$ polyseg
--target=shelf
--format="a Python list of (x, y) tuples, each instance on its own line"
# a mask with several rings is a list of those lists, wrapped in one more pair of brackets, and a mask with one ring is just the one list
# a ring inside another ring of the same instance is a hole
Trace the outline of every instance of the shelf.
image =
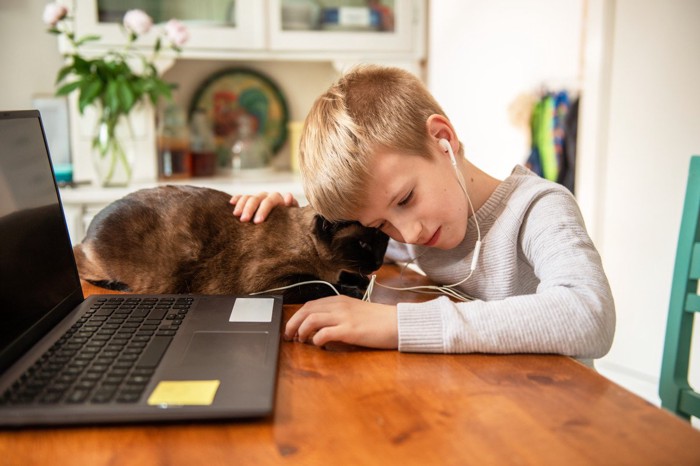
[(180, 180), (176, 180), (145, 182), (136, 182), (127, 187), (121, 188), (106, 188), (90, 185), (80, 185), (76, 187), (63, 187), (59, 189), (63, 205), (86, 204), (84, 205), (105, 205), (130, 193), (140, 189), (151, 188), (164, 185), (189, 185), (202, 186), (223, 191), (232, 194), (254, 194), (265, 191), (270, 192), (278, 191), (283, 193), (290, 192), (301, 202), (305, 202), (300, 176), (291, 172), (273, 171), (263, 171), (259, 172), (230, 176), (221, 176), (209, 178), (192, 178)]
[(231, 194), (256, 194), (262, 192), (269, 192), (292, 193), (300, 205), (306, 205), (307, 201), (304, 195), (300, 176), (296, 173), (277, 171), (262, 170), (231, 176), (224, 176), (208, 178), (197, 178), (152, 182), (135, 182), (128, 187), (120, 188), (105, 188), (89, 185), (73, 187), (68, 186), (59, 188), (60, 195), (72, 244), (76, 244), (82, 240), (93, 217), (103, 208), (112, 202), (123, 197), (132, 192), (143, 189), (166, 185), (188, 185), (201, 186), (219, 190)]

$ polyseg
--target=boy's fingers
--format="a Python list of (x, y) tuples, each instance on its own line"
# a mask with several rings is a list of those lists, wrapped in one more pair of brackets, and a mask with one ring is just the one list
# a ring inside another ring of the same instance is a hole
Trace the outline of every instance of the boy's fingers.
[(254, 219), (253, 218), (254, 223), (259, 223), (264, 221), (272, 210), (278, 203), (272, 200), (268, 196), (268, 198), (263, 199), (256, 211)]
[(257, 223), (263, 222), (268, 216), (272, 210), (278, 206), (291, 206), (295, 205), (298, 206), (298, 204), (291, 194), (283, 195), (277, 192), (268, 194), (265, 198), (263, 198), (255, 215), (254, 222)]
[(249, 196), (245, 201), (240, 218), (241, 221), (248, 221), (252, 219), (261, 202), (261, 198), (258, 196)]
[(288, 207), (292, 206), (297, 207), (299, 206), (298, 202), (294, 197), (292, 193), (286, 193), (283, 197), (283, 199), (284, 205)]
[(241, 216), (243, 213), (245, 208), (248, 203), (253, 197), (249, 195), (237, 195), (236, 203), (235, 204), (233, 214), (235, 216)]
[(269, 193), (263, 192), (254, 196), (248, 195), (236, 195), (232, 196), (229, 202), (234, 205), (233, 215), (239, 216), (241, 221), (246, 222), (252, 219), (255, 223), (259, 223), (265, 220), (273, 209), (277, 206), (299, 206), (298, 202), (290, 192), (284, 195), (277, 192)]
[(242, 212), (243, 207), (245, 203), (244, 198), (247, 196), (241, 195), (236, 195), (231, 198), (230, 203), (235, 206), (234, 207), (233, 214), (235, 216), (240, 216)]

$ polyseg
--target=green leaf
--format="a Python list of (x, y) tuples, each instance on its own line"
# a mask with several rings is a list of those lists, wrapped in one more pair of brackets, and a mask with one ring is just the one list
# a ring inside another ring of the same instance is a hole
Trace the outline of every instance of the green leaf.
[(74, 54), (76, 55), (72, 55), (73, 62), (74, 72), (79, 75), (87, 75), (91, 74), (91, 62), (84, 59), (80, 55)]
[(130, 81), (130, 87), (133, 93), (134, 93), (135, 99), (136, 100), (140, 99), (144, 92), (145, 92), (144, 87), (143, 80), (136, 77), (132, 77)]
[(172, 85), (164, 81), (159, 79), (157, 82), (157, 85), (160, 93), (164, 96), (170, 98), (173, 87)]
[(171, 86), (167, 83), (159, 78), (154, 78), (147, 81), (147, 86), (144, 87), (145, 92), (147, 92), (152, 103), (156, 106), (160, 96), (163, 96), (169, 100), (172, 98), (171, 91)]
[(121, 108), (124, 114), (128, 114), (134, 105), (136, 101), (136, 97), (133, 92), (129, 83), (125, 77), (121, 76), (117, 82), (117, 90), (121, 104)]
[(82, 37), (76, 41), (75, 46), (78, 47), (88, 42), (99, 41), (101, 36), (97, 35), (88, 35)]
[(118, 113), (121, 107), (120, 100), (118, 92), (118, 86), (117, 82), (112, 80), (107, 82), (104, 99), (105, 105), (111, 109), (112, 113)]
[(82, 82), (82, 80), (78, 80), (64, 85), (57, 90), (56, 93), (57, 96), (62, 96), (70, 94), (72, 92), (81, 86)]
[(102, 91), (104, 86), (102, 81), (94, 76), (85, 80), (84, 84), (81, 88), (79, 99), (78, 103), (81, 114), (87, 106), (92, 104), (100, 94)]
[(72, 63), (63, 67), (59, 70), (55, 83), (56, 84), (57, 84), (64, 80), (70, 73), (74, 71), (74, 67)]

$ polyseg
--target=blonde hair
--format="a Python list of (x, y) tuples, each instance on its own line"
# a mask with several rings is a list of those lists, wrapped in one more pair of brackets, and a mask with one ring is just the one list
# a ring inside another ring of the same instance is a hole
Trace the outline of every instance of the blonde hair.
[(354, 69), (344, 75), (316, 100), (305, 121), (300, 142), (300, 167), (306, 196), (310, 204), (323, 216), (332, 221), (353, 219), (353, 214), (368, 201), (365, 195), (365, 185), (371, 174), (373, 157), (378, 151), (385, 150), (430, 158), (429, 140), (426, 122), (431, 115), (438, 114), (446, 117), (442, 109), (418, 78), (406, 71), (396, 68), (365, 65)]

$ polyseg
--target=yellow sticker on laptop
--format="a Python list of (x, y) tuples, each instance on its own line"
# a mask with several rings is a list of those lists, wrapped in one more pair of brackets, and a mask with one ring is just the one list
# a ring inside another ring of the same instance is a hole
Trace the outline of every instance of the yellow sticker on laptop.
[(148, 402), (149, 405), (163, 406), (208, 406), (212, 404), (217, 391), (220, 384), (220, 380), (193, 380), (171, 381), (160, 381), (149, 397)]

